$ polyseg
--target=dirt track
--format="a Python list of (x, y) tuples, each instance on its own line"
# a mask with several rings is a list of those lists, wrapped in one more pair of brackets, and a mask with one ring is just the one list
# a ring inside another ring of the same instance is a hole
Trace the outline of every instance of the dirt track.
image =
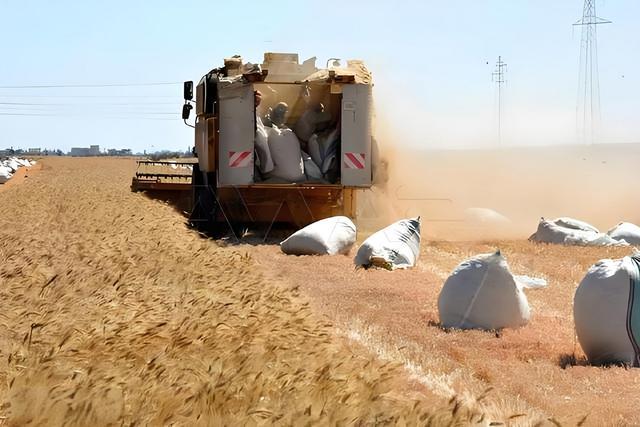
[[(575, 289), (590, 265), (602, 258), (626, 256), (632, 251), (628, 248), (583, 248), (542, 245), (522, 241), (482, 242), (430, 242), (424, 242), (418, 266), (412, 270), (391, 272), (354, 270), (351, 257), (293, 257), (284, 255), (272, 246), (259, 246), (252, 248), (256, 260), (275, 277), (298, 286), (311, 298), (313, 307), (333, 320), (343, 333), (387, 360), (403, 363), (413, 376), (435, 394), (445, 397), (456, 395), (477, 395), (492, 386), (491, 403), (486, 410), (500, 418), (519, 413), (551, 414), (564, 424), (574, 425), (587, 416), (585, 425), (638, 425), (640, 400), (636, 392), (640, 381), (640, 371), (618, 367), (603, 368), (588, 366), (581, 350), (574, 338), (572, 302)], [(493, 252), (497, 247), (506, 256), (514, 273), (546, 278), (550, 287), (526, 292), (532, 311), (531, 324), (517, 330), (504, 330), (498, 338), (494, 333), (475, 331), (444, 332), (438, 325), (437, 299), (445, 279), (459, 262), (473, 254)]]
[[(2, 192), (0, 211), (0, 425), (167, 425), (254, 424), (277, 421), (282, 424), (381, 422), (431, 420), (439, 424), (455, 415), (461, 421), (473, 415), (456, 404), (449, 406), (408, 384), (404, 371), (396, 365), (372, 359), (366, 352), (354, 353), (325, 320), (311, 312), (307, 303), (289, 285), (264, 278), (244, 251), (221, 248), (184, 227), (184, 218), (170, 206), (130, 192), (128, 186), (134, 167), (132, 160), (47, 158), (38, 173)], [(446, 408), (433, 413), (435, 406)]]

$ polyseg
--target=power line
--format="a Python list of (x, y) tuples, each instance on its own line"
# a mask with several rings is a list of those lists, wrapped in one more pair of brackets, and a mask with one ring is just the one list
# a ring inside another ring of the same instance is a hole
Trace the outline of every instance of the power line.
[[(151, 113), (158, 114), (180, 114), (174, 109), (161, 110), (154, 107), (161, 107), (156, 105), (140, 106), (133, 105), (129, 106), (109, 105), (61, 105), (47, 104), (43, 105), (37, 104), (12, 104), (0, 103), (0, 110), (44, 111), (65, 114), (111, 114), (115, 113), (130, 114), (147, 114)], [(148, 110), (153, 107), (152, 111)]]
[(181, 115), (177, 112), (156, 112), (138, 111), (134, 112), (124, 111), (111, 111), (89, 112), (84, 113), (80, 112), (71, 112), (44, 110), (22, 110), (28, 113), (28, 112), (32, 111), (44, 111), (53, 115), (60, 116), (81, 116), (85, 117), (90, 116), (99, 116), (113, 114), (140, 115), (170, 115), (178, 117)]
[(117, 106), (140, 105), (181, 105), (176, 102), (132, 102), (114, 103), (104, 102), (82, 103), (35, 103), (13, 102), (0, 102), (0, 105), (13, 105), (36, 106)]
[(88, 88), (111, 87), (133, 87), (154, 86), (177, 85), (182, 84), (182, 82), (154, 82), (152, 83), (118, 83), (96, 84), (62, 84), (40, 85), (16, 85), (0, 86), (0, 89), (32, 89), (55, 88)]
[(168, 111), (126, 110), (121, 110), (117, 109), (113, 110), (100, 110), (96, 111), (92, 110), (76, 110), (54, 109), (45, 109), (37, 107), (6, 106), (0, 106), (0, 111), (7, 110), (17, 110), (25, 112), (38, 111), (42, 111), (48, 113), (52, 113), (60, 115), (79, 115), (86, 116), (110, 114), (139, 115), (146, 115), (150, 114), (157, 115), (173, 115), (180, 116), (180, 112), (172, 111)]
[(51, 110), (47, 108), (31, 107), (17, 106), (13, 106), (9, 105), (11, 106), (0, 106), (0, 109), (5, 110), (14, 110), (33, 111), (51, 111)]
[[(34, 113), (28, 112), (24, 113), (4, 112), (0, 112), (0, 116), (27, 116), (50, 117), (55, 117), (67, 119), (81, 119), (86, 120), (87, 116), (85, 115), (69, 115), (50, 113)], [(98, 115), (93, 116), (93, 118), (98, 119), (103, 119), (130, 120), (151, 120), (162, 121), (181, 122), (177, 119), (163, 118), (136, 116), (132, 117), (128, 116), (120, 116)]]
[(12, 95), (0, 94), (0, 98), (174, 98), (175, 100), (176, 96), (174, 95)]
[[(106, 114), (113, 113), (136, 114), (149, 114), (150, 112), (144, 108), (129, 109), (117, 108), (113, 108), (110, 106), (100, 106), (100, 108), (85, 109), (65, 108), (69, 106), (56, 107), (58, 106), (49, 106), (13, 105), (0, 105), (0, 110), (12, 110), (35, 111), (57, 112), (64, 114)], [(175, 109), (162, 111), (154, 109), (153, 114), (180, 114)]]
[(30, 113), (18, 113), (4, 112), (0, 112), (0, 115), (7, 116), (58, 116), (55, 114), (50, 114)]

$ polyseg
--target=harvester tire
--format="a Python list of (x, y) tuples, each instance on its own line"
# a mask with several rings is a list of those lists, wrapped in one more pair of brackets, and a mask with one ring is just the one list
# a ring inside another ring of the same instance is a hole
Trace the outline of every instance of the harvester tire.
[(217, 204), (215, 194), (215, 186), (211, 186), (210, 176), (206, 176), (206, 172), (201, 172), (197, 164), (193, 166), (192, 185), (192, 198), (193, 202), (189, 222), (191, 226), (202, 232), (211, 233), (214, 231), (217, 208)]

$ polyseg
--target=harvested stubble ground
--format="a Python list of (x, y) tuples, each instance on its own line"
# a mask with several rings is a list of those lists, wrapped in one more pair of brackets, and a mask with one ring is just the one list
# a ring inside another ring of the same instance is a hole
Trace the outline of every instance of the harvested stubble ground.
[(295, 290), (256, 272), (251, 258), (236, 249), (222, 248), (184, 227), (184, 218), (169, 206), (130, 192), (128, 186), (135, 165), (132, 160), (51, 158), (43, 160), (41, 171), (0, 194), (0, 425), (231, 425), (273, 423), (283, 424), (426, 423), (489, 421), (474, 410), (455, 401), (434, 411), (433, 402), (407, 384), (402, 368), (353, 351), (321, 317), (315, 315)]
[[(313, 308), (326, 314), (347, 336), (380, 355), (381, 359), (403, 363), (414, 379), (441, 397), (477, 395), (491, 386), (492, 390), (483, 409), (492, 419), (508, 419), (511, 414), (527, 413), (526, 425), (537, 417), (552, 417), (567, 425), (640, 425), (639, 369), (589, 366), (575, 338), (572, 308), (574, 291), (591, 264), (603, 258), (620, 258), (633, 252), (631, 248), (592, 248), (537, 244), (526, 241), (459, 242), (427, 241), (422, 244), (420, 259), (416, 267), (407, 271), (354, 270), (352, 257), (291, 257), (268, 245), (251, 247), (254, 259), (274, 278), (299, 286), (311, 299)], [(438, 324), (438, 296), (444, 282), (459, 262), (475, 254), (492, 252), (501, 249), (514, 273), (545, 278), (548, 282), (548, 288), (525, 291), (532, 309), (531, 322), (523, 328), (496, 333), (476, 331), (444, 331)], [(423, 225), (423, 235), (432, 232), (428, 223)]]

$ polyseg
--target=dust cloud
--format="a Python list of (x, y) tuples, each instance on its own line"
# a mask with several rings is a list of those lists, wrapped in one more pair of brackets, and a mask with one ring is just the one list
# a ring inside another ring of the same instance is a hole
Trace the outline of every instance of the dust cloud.
[(622, 221), (640, 223), (640, 199), (635, 194), (634, 185), (640, 177), (640, 144), (562, 145), (526, 147), (448, 149), (433, 148), (428, 140), (416, 142), (422, 136), (410, 131), (403, 131), (402, 123), (385, 121), (385, 116), (378, 109), (375, 120), (375, 131), (378, 153), (374, 158), (374, 187), (359, 196), (358, 222), (361, 229), (371, 231), (402, 218), (420, 215), (423, 221), (422, 236), (429, 239), (462, 240), (527, 238), (535, 231), (540, 217), (572, 216), (589, 222), (605, 231)]

